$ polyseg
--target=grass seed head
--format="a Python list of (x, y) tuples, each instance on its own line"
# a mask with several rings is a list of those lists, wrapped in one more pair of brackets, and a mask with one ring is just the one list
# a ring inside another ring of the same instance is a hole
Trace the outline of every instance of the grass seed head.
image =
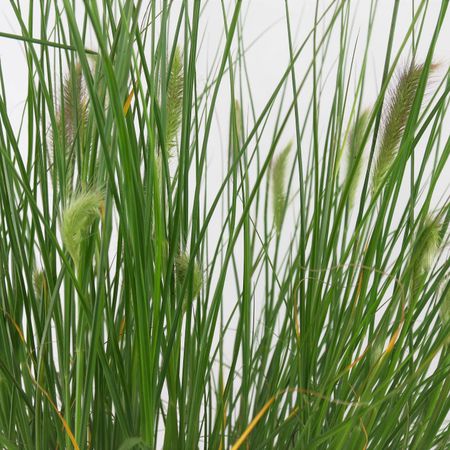
[(286, 173), (288, 158), (291, 149), (292, 143), (289, 143), (273, 162), (272, 169), (272, 188), (273, 210), (273, 215), (275, 227), (278, 234), (280, 233), (284, 217), (286, 198), (285, 186), (286, 184)]
[[(68, 155), (77, 137), (83, 145), (86, 133), (88, 114), (88, 95), (82, 73), (81, 64), (76, 64), (70, 72), (65, 77), (57, 113), (57, 126), (59, 143), (65, 150)], [(52, 136), (52, 140), (55, 146), (55, 136)]]
[(42, 296), (46, 290), (46, 281), (45, 274), (42, 270), (36, 269), (35, 269), (33, 273), (33, 285), (36, 297), (38, 297), (38, 298)]
[(413, 259), (418, 271), (423, 273), (429, 269), (439, 249), (441, 241), (440, 237), (441, 225), (440, 216), (430, 216), (425, 219), (421, 228), (417, 234), (413, 250)]
[(81, 142), (84, 138), (87, 122), (87, 110), (88, 98), (82, 74), (81, 66), (80, 64), (76, 64), (73, 70), (67, 75), (64, 86), (63, 93), (63, 103), (65, 119), (65, 135), (66, 141), (70, 146), (78, 136)]
[(441, 303), (439, 313), (441, 320), (445, 326), (450, 320), (450, 290), (448, 290), (446, 294), (444, 296)]
[(64, 80), (61, 96), (56, 114), (56, 133), (51, 133), (50, 139), (53, 150), (53, 161), (57, 158), (56, 152), (60, 153), (65, 166), (68, 186), (70, 187), (72, 180), (74, 169), (76, 153), (74, 147), (77, 141), (84, 150), (86, 144), (86, 140), (88, 117), (88, 95), (82, 73), (81, 65), (76, 63), (73, 68), (66, 76)]
[(167, 111), (166, 138), (165, 143), (168, 154), (171, 156), (171, 150), (176, 144), (177, 135), (180, 127), (182, 114), (183, 102), (183, 91), (184, 81), (182, 56), (179, 47), (176, 47), (173, 58), (168, 80), (167, 91), (167, 99), (166, 103)]
[[(396, 85), (388, 93), (385, 112), (382, 123), (380, 144), (373, 174), (373, 192), (377, 191), (383, 183), (390, 168), (396, 157), (412, 106), (415, 98), (423, 68), (423, 64), (410, 64), (399, 73)], [(431, 66), (432, 71), (436, 66)]]
[(412, 289), (414, 295), (418, 294), (420, 287), (437, 254), (440, 247), (441, 241), (440, 233), (442, 225), (439, 214), (435, 216), (429, 215), (424, 220), (420, 229), (417, 233), (415, 239), (412, 252), (412, 260), (411, 260), (413, 269), (412, 276)]
[(236, 123), (237, 132), (237, 136), (239, 144), (243, 143), (244, 130), (243, 123), (242, 110), (240, 104), (238, 100), (235, 100), (234, 105), (234, 111)]
[[(448, 286), (450, 277), (447, 273), (441, 285), (440, 292), (441, 300), (439, 308), (439, 316), (442, 326), (447, 328), (450, 321), (450, 286)], [(450, 334), (446, 336), (444, 341), (446, 346), (450, 344)]]
[[(183, 286), (187, 279), (190, 260), (190, 256), (186, 253), (182, 253), (176, 257), (175, 261), (175, 265), (177, 280), (180, 288)], [(198, 263), (194, 261), (193, 271), (191, 275), (192, 279), (192, 288), (191, 292), (190, 299), (194, 299), (200, 292), (202, 287), (203, 279), (202, 272)], [(189, 284), (186, 288), (189, 289)]]
[(364, 135), (365, 134), (370, 115), (370, 111), (368, 109), (361, 112), (350, 131), (349, 137), (347, 169), (347, 177), (351, 177), (349, 194), (350, 206), (353, 205), (361, 173), (362, 165), (362, 155), (359, 154), (363, 151), (362, 147)]
[(102, 210), (104, 203), (104, 197), (102, 193), (96, 190), (81, 192), (73, 196), (66, 208), (63, 211), (61, 223), (61, 233), (63, 242), (75, 264), (78, 265), (80, 248), (83, 240), (87, 238), (89, 231), (95, 220), (102, 217)]

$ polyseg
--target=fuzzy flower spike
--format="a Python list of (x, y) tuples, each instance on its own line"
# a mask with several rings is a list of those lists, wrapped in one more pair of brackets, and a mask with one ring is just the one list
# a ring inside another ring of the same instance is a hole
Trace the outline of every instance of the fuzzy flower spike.
[(91, 191), (81, 192), (73, 196), (66, 208), (63, 211), (61, 223), (61, 234), (64, 245), (68, 251), (75, 264), (78, 265), (80, 253), (81, 244), (88, 236), (90, 230), (96, 219), (101, 218), (103, 209), (104, 197), (100, 191), (94, 190)]
[(273, 210), (273, 217), (275, 228), (278, 234), (280, 233), (284, 217), (286, 200), (286, 173), (288, 157), (293, 143), (289, 143), (273, 162), (272, 169), (272, 188)]
[(349, 136), (347, 168), (347, 179), (351, 177), (349, 195), (350, 206), (353, 206), (362, 170), (363, 160), (361, 153), (364, 149), (362, 149), (363, 140), (369, 120), (370, 114), (370, 110), (366, 109), (359, 114), (350, 132)]
[[(382, 124), (381, 133), (381, 139), (373, 174), (373, 192), (376, 192), (381, 186), (385, 180), (386, 176), (396, 157), (411, 110), (414, 101), (421, 76), (424, 68), (422, 64), (411, 64), (405, 68), (400, 72), (396, 86), (389, 92), (386, 109)], [(437, 67), (433, 64), (430, 69), (432, 71)]]
[[(190, 256), (186, 253), (182, 253), (177, 256), (175, 260), (175, 264), (176, 274), (179, 286), (183, 286), (186, 281), (188, 276), (188, 272), (190, 261)], [(190, 300), (191, 300), (198, 296), (201, 290), (203, 282), (203, 278), (201, 269), (196, 260), (194, 264), (192, 276), (192, 290), (190, 293)]]
[(181, 123), (183, 103), (183, 88), (184, 84), (182, 56), (180, 49), (176, 47), (173, 58), (168, 81), (167, 90), (167, 113), (166, 136), (165, 143), (168, 154), (168, 156), (172, 156), (171, 152), (176, 143), (177, 136)]

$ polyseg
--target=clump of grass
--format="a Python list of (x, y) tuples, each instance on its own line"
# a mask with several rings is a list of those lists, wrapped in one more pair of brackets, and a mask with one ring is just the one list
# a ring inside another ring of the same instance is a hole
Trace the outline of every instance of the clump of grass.
[[(8, 2), (17, 16), (27, 81), (20, 127), (12, 122), (13, 110), (4, 73), (8, 58), (0, 64), (0, 247), (0, 448), (17, 449), (260, 449), (444, 449), (448, 442), (450, 354), (446, 345), (449, 301), (441, 290), (449, 268), (439, 258), (450, 201), (437, 190), (447, 179), (450, 149), (443, 140), (449, 109), (448, 72), (442, 79), (435, 95), (413, 100), (427, 64), (405, 67), (391, 93), (384, 95), (390, 69), (407, 53), (426, 50), (430, 61), (445, 24), (447, 2), (442, 2), (432, 37), (426, 33), (432, 2), (382, 2), (393, 10), (385, 60), (378, 93), (368, 84), (374, 33), (382, 32), (374, 18), (379, 2), (373, 2), (363, 34), (353, 35), (353, 0), (321, 2), (301, 43), (291, 31), (292, 12), (299, 2), (271, 2), (285, 9), (289, 58), (279, 70), (277, 85), (255, 98), (254, 82), (267, 61), (259, 61), (256, 74), (248, 64), (247, 51), (250, 47), (240, 1), (225, 0), (217, 10), (223, 17), (209, 30), (201, 2), (46, 1)], [(347, 115), (367, 103), (367, 92), (377, 94), (370, 114), (378, 140), (375, 183), (364, 165), (363, 135), (368, 135), (368, 112), (362, 111), (347, 136)], [(377, 205), (374, 196), (361, 195), (356, 220), (348, 214), (361, 176), (383, 189), (384, 201)], [(223, 34), (212, 63), (204, 61), (203, 31)], [(345, 190), (337, 178), (345, 137), (349, 136)], [(403, 15), (413, 20), (398, 48), (397, 19)], [(38, 18), (48, 34), (25, 28), (31, 17)], [(295, 159), (290, 149), (277, 146), (286, 135), (295, 139)], [(386, 181), (394, 163), (399, 178), (395, 184)], [(409, 148), (397, 155), (407, 128)], [(95, 71), (90, 71), (86, 53), (95, 53)], [(53, 144), (45, 136), (50, 124), (56, 127)], [(85, 186), (107, 186), (108, 202), (100, 190)], [(183, 147), (176, 150), (181, 123)], [(237, 97), (247, 105), (244, 119)], [(38, 250), (40, 271), (33, 273)], [(165, 51), (174, 40), (181, 47)], [(0, 41), (12, 35), (0, 31)]]
[(289, 143), (280, 153), (273, 162), (271, 176), (273, 212), (273, 219), (275, 228), (277, 233), (280, 234), (284, 217), (286, 205), (286, 173), (289, 154), (293, 143)]
[(417, 90), (420, 78), (423, 71), (423, 64), (412, 63), (404, 68), (399, 74), (395, 87), (389, 91), (387, 101), (385, 107), (381, 132), (381, 137), (373, 175), (373, 190), (376, 192), (384, 182), (387, 174), (393, 163), (397, 155), (398, 150), (403, 134), (413, 103)]
[(90, 191), (80, 192), (74, 195), (70, 200), (68, 204), (62, 213), (61, 222), (61, 234), (63, 242), (71, 257), (77, 266), (79, 262), (80, 250), (82, 243), (88, 236), (90, 230), (96, 219), (102, 218), (103, 198), (103, 194), (97, 190), (88, 190)]

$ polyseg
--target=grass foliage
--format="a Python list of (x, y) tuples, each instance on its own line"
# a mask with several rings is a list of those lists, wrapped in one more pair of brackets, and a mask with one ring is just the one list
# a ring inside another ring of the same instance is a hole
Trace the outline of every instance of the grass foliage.
[[(16, 94), (5, 89), (5, 77), (0, 66), (0, 447), (7, 449), (328, 449), (442, 449), (450, 447), (450, 294), (448, 249), (450, 209), (448, 186), (450, 76), (447, 67), (434, 64), (436, 44), (444, 38), (448, 2), (412, 1), (409, 27), (398, 28), (401, 2), (364, 1), (367, 25), (358, 32), (352, 28), (355, 0), (315, 1), (315, 22), (302, 25), (304, 40), (293, 30), (294, 18), (287, 0), (282, 25), (286, 40), (278, 44), (290, 54), (272, 91), (255, 99), (254, 75), (246, 63), (251, 48), (245, 34), (245, 2), (106, 0), (43, 0), (39, 2), (3, 1), (16, 17), (17, 35), (0, 29), (0, 40), (13, 39), (22, 46), (28, 76), (21, 123), (13, 123), (11, 109)], [(384, 60), (377, 60), (377, 90), (374, 99), (368, 95), (373, 50), (379, 31), (378, 9), (389, 10), (390, 22)], [(222, 13), (222, 38), (205, 68), (202, 56), (208, 6)], [(424, 36), (422, 24), (433, 17), (433, 36)]]

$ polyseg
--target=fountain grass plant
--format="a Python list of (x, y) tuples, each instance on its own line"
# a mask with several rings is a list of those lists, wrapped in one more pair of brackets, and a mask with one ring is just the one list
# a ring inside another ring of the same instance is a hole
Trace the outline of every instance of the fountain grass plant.
[[(432, 37), (424, 36), (422, 24), (429, 17), (432, 1), (413, 1), (409, 27), (398, 31), (400, 2), (367, 1), (367, 28), (356, 37), (352, 24), (354, 0), (316, 1), (315, 18), (301, 42), (296, 39), (289, 2), (285, 0), (285, 41), (290, 57), (262, 107), (256, 106), (247, 60), (243, 1), (216, 2), (223, 15), (223, 37), (204, 77), (199, 57), (206, 20), (202, 1), (73, 0), (9, 1), (2, 6), (13, 10), (20, 33), (0, 32), (0, 39), (14, 39), (22, 44), (29, 77), (21, 127), (11, 122), (11, 97), (0, 69), (0, 447), (10, 450), (31, 449), (332, 449), (442, 449), (450, 447), (449, 259), (447, 252), (450, 196), (438, 188), (447, 180), (450, 137), (447, 127), (450, 81), (448, 69), (434, 65), (435, 48), (442, 34), (449, 1), (440, 2)], [(365, 87), (379, 8), (391, 8), (388, 40), (376, 98), (367, 100)], [(220, 114), (221, 129), (228, 133), (222, 174), (209, 164), (221, 151), (213, 141), (215, 117), (225, 103), (229, 112), (228, 124)], [(353, 64), (355, 42), (363, 51), (361, 65)], [(333, 86), (326, 110), (325, 86)], [(419, 59), (417, 48), (425, 48), (425, 57)]]

